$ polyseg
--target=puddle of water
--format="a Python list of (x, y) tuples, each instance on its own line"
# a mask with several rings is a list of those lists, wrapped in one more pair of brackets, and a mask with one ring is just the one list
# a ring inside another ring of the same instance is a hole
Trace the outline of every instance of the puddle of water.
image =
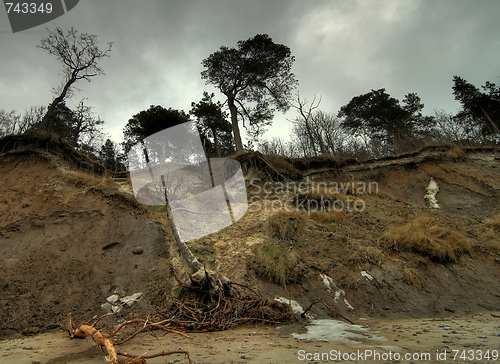
[(377, 346), (377, 347), (382, 349), (388, 352), (393, 352), (402, 351), (402, 348), (394, 346), (386, 345), (379, 345), (381, 346)]
[(387, 339), (382, 336), (370, 333), (368, 328), (364, 326), (348, 324), (341, 321), (326, 319), (319, 320), (313, 320), (310, 324), (306, 326), (307, 332), (302, 334), (293, 333), (292, 336), (299, 340), (324, 341), (332, 343), (354, 344), (355, 345), (367, 340), (382, 341), (387, 341)]

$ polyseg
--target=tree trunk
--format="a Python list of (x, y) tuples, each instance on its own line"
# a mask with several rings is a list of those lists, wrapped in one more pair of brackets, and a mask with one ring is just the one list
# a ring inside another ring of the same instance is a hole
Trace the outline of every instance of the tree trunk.
[[(166, 204), (167, 216), (171, 225), (173, 235), (179, 247), (179, 249), (193, 271), (195, 273), (203, 267), (192, 253), (187, 245), (181, 240), (175, 225), (168, 199), (166, 191), (167, 191), (167, 184), (165, 178), (165, 176), (161, 176), (163, 193), (164, 193)], [(148, 164), (148, 169), (151, 176), (152, 180), (154, 180), (153, 170), (150, 164)]]
[(311, 147), (313, 150), (315, 156), (317, 157), (318, 155), (315, 145), (315, 144), (311, 129), (308, 122), (307, 118), (303, 115), (305, 119), (305, 124), (308, 135), (310, 140), (311, 146)]
[(214, 138), (214, 142), (216, 150), (216, 153), (218, 158), (221, 158), (220, 149), (219, 150), (219, 145), (218, 141), (216, 128), (212, 128), (211, 130)]
[(40, 124), (39, 129), (44, 130), (48, 130), (49, 121), (53, 115), (58, 104), (64, 101), (70, 88), (73, 83), (77, 80), (76, 75), (73, 74), (70, 78), (66, 83), (63, 88), (60, 95), (56, 97), (48, 107), (46, 112), (42, 119)]
[(320, 150), (322, 154), (328, 154), (327, 149), (326, 147), (323, 139), (321, 130), (319, 130), (317, 135), (319, 144), (320, 144)]
[(230, 111), (231, 115), (231, 119), (233, 128), (233, 132), (235, 140), (237, 151), (244, 151), (239, 129), (237, 117), (237, 110), (234, 101), (235, 100), (230, 97), (228, 97), (228, 104)]
[(489, 116), (484, 109), (480, 106), (480, 108), (485, 115), (492, 126), (497, 133), (498, 134), (500, 134), (500, 130), (499, 129)]

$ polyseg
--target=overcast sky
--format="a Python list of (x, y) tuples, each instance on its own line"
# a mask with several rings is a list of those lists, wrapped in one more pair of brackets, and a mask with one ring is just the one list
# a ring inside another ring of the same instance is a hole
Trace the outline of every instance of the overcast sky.
[[(61, 66), (55, 58), (36, 46), (47, 33), (46, 29), (74, 27), (83, 33), (96, 34), (103, 49), (108, 41), (115, 42), (109, 57), (100, 62), (106, 75), (93, 78), (91, 83), (81, 81), (75, 85), (81, 90), (67, 103), (71, 108), (83, 97), (105, 121), (105, 127), (115, 141), (121, 142), (123, 128), (133, 115), (154, 105), (190, 111), (191, 101), (200, 101), (203, 91), (218, 92), (200, 78), (201, 61), (222, 46), (235, 47), (238, 40), (245, 40), (261, 33), (269, 34), (275, 42), (287, 45), (296, 59), (292, 70), (299, 81), (298, 89), (303, 99), (322, 96), (321, 111), (336, 113), (355, 96), (369, 92), (373, 89), (385, 88), (390, 95), (401, 100), (408, 92), (417, 92), (425, 105), (424, 114), (431, 115), (436, 108), (455, 113), (459, 107), (452, 94), (452, 75), (458, 75), (479, 87), (487, 81), (500, 84), (500, 0), (387, 0), (383, 1), (329, 0), (322, 1), (262, 0), (185, 0), (181, 1), (137, 0), (81, 0), (73, 10), (49, 23), (13, 35), (5, 11), (0, 8), (0, 109), (23, 111), (30, 106), (48, 104), (54, 96), (50, 90), (61, 82)], [(292, 129), (289, 120), (297, 114), (292, 110), (285, 115), (278, 113), (265, 137), (287, 137)]]

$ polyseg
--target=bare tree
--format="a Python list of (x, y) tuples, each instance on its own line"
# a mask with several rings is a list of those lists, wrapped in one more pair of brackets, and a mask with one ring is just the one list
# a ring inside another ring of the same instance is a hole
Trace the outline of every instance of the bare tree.
[(322, 145), (322, 153), (328, 152), (332, 155), (337, 155), (342, 149), (344, 141), (346, 138), (346, 131), (342, 128), (340, 119), (333, 114), (322, 112), (324, 111), (317, 111), (311, 116), (310, 124), (312, 127), (312, 132), (314, 140), (317, 144)]
[(59, 87), (55, 89), (56, 96), (52, 102), (48, 107), (42, 121), (39, 126), (42, 129), (48, 129), (49, 124), (58, 104), (62, 103), (71, 93), (72, 88), (75, 82), (82, 79), (90, 82), (91, 78), (98, 75), (103, 75), (104, 73), (99, 63), (103, 58), (108, 57), (112, 46), (112, 42), (108, 42), (108, 49), (104, 51), (98, 48), (97, 36), (84, 33), (80, 34), (73, 27), (65, 33), (61, 28), (57, 27), (54, 31), (50, 31), (48, 36), (42, 38), (41, 43), (38, 47), (55, 56), (63, 65), (63, 73), (64, 79)]
[(3, 109), (0, 109), (0, 137), (3, 137), (10, 134), (14, 134), (16, 129), (17, 124), (18, 124), (21, 119), (20, 115), (17, 114), (15, 110), (13, 110), (9, 112)]
[(482, 137), (480, 124), (472, 122), (470, 119), (462, 118), (456, 116), (443, 110), (435, 110), (435, 116), (437, 132), (438, 139), (448, 141), (460, 143), (466, 141), (478, 141)]
[(46, 112), (46, 106), (32, 106), (25, 110), (25, 112), (17, 126), (16, 131), (17, 134), (21, 134), (31, 129), (37, 128), (37, 127), (41, 122)]
[(296, 142), (295, 138), (292, 133), (290, 136), (290, 140), (286, 143), (286, 156), (292, 158), (299, 158), (302, 156), (300, 148), (300, 145)]
[(261, 153), (269, 155), (277, 155), (286, 156), (287, 154), (287, 148), (286, 144), (281, 138), (277, 137), (274, 137), (270, 140), (263, 140), (260, 144), (259, 142), (259, 147), (258, 149)]
[(302, 156), (305, 157), (317, 156), (317, 152), (314, 145), (314, 139), (312, 133), (308, 133), (308, 131), (305, 124), (295, 123), (292, 130), (292, 135), (296, 143), (301, 151)]
[(278, 137), (274, 137), (270, 140), (266, 139), (262, 140), (258, 145), (258, 151), (266, 155), (276, 155), (283, 156), (291, 158), (299, 158), (304, 156), (300, 149), (300, 141), (298, 141), (295, 135), (291, 134), (290, 136), (290, 140), (287, 141), (283, 139)]
[(0, 112), (0, 137), (3, 136), (13, 134), (21, 134), (31, 129), (36, 128), (41, 121), (45, 112), (45, 106), (31, 106), (30, 108), (26, 109), (23, 115), (18, 114), (13, 110), (9, 112), (5, 110), (1, 109)]
[(290, 143), (291, 147), (289, 148), (291, 153), (290, 157), (296, 158), (306, 157), (313, 154), (308, 153), (309, 139), (305, 133), (298, 133), (295, 126), (290, 135)]
[[(299, 115), (293, 122), (298, 129), (296, 130), (304, 129), (301, 126), (305, 127), (305, 131), (310, 141), (310, 145), (313, 151), (315, 156), (318, 156), (313, 129), (311, 125), (311, 119), (313, 115), (313, 111), (318, 108), (321, 101), (321, 96), (316, 104), (316, 98), (315, 96), (310, 104), (307, 99), (301, 100), (298, 91), (297, 93), (297, 103), (292, 106), (298, 111)], [(322, 139), (320, 135), (315, 135), (320, 148), (321, 153), (326, 153), (326, 148)]]
[(73, 110), (73, 121), (71, 126), (71, 144), (75, 146), (80, 142), (84, 140), (87, 142), (96, 137), (97, 135), (103, 133), (100, 127), (104, 122), (99, 116), (95, 116), (92, 111), (92, 107), (88, 106), (84, 104), (85, 99), (82, 99), (75, 110)]

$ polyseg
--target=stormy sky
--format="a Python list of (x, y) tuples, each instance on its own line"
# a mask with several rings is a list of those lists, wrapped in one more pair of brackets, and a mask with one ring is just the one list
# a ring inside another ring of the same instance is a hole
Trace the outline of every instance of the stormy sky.
[[(321, 110), (335, 113), (355, 96), (369, 92), (373, 89), (385, 88), (390, 95), (401, 100), (408, 92), (417, 92), (425, 105), (424, 114), (431, 115), (436, 108), (455, 113), (460, 108), (452, 94), (452, 77), (457, 74), (479, 87), (487, 81), (500, 84), (500, 0), (383, 0), (377, 1), (347, 0), (309, 1), (287, 0), (186, 0), (182, 1), (152, 0), (81, 0), (75, 8), (61, 17), (32, 29), (13, 34), (5, 11), (0, 9), (0, 109), (22, 113), (30, 106), (48, 104), (54, 96), (50, 90), (60, 83), (62, 67), (54, 57), (36, 47), (49, 29), (74, 27), (83, 33), (96, 34), (104, 49), (108, 41), (115, 42), (109, 57), (100, 62), (106, 75), (93, 78), (91, 84), (81, 80), (75, 85), (79, 90), (67, 103), (71, 108), (83, 98), (105, 122), (105, 128), (116, 142), (121, 142), (123, 128), (133, 115), (154, 105), (190, 111), (192, 102), (201, 100), (203, 91), (214, 92), (222, 100), (216, 89), (201, 79), (202, 60), (222, 46), (235, 47), (238, 40), (245, 40), (259, 34), (268, 33), (275, 42), (287, 45), (296, 59), (292, 69), (299, 81), (298, 89), (303, 98), (322, 97)], [(292, 110), (285, 115), (278, 113), (265, 137), (287, 137), (296, 111)]]

